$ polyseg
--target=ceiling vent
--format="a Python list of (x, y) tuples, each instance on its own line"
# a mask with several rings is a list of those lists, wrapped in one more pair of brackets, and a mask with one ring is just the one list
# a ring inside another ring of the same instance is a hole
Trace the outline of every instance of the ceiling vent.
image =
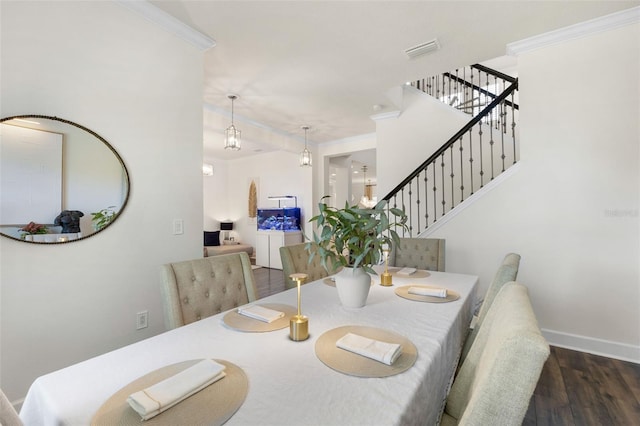
[(419, 56), (438, 50), (440, 47), (438, 40), (434, 38), (434, 40), (429, 41), (407, 49), (403, 52), (411, 59), (413, 59)]

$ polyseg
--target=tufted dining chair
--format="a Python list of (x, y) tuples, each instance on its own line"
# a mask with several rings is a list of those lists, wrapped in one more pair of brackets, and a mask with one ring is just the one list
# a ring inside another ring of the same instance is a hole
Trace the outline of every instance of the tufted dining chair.
[(483, 325), (456, 377), (447, 398), (445, 409), (441, 421), (441, 426), (464, 425), (483, 425), (502, 426), (521, 425), (538, 381), (544, 364), (550, 353), (549, 346), (541, 334), (530, 301), (527, 288), (515, 282), (509, 282), (502, 287), (488, 311)]
[(162, 281), (162, 292), (165, 315), (165, 323), (168, 329), (176, 328), (256, 300), (257, 296), (257, 291), (249, 257), (245, 252), (203, 258), (162, 265), (161, 271)]
[(476, 320), (465, 341), (462, 351), (460, 362), (463, 362), (467, 354), (477, 335), (487, 313), (500, 289), (507, 283), (516, 280), (517, 278), (521, 256), (515, 253), (508, 253), (503, 260), (495, 275), (493, 280), (486, 293)]
[[(314, 281), (328, 276), (329, 272), (322, 266), (320, 256), (315, 255), (309, 264), (310, 253), (306, 249), (307, 243), (302, 243), (288, 246), (283, 246), (279, 248), (283, 268), (283, 272), (285, 280), (285, 286), (287, 289), (296, 287), (296, 283), (288, 277), (295, 273), (304, 273), (308, 275), (307, 282)], [(312, 250), (317, 250), (317, 245), (311, 242)]]
[(22, 426), (23, 424), (16, 411), (2, 390), (0, 390), (0, 425), (7, 426)]
[(421, 238), (400, 238), (400, 244), (392, 247), (389, 259), (389, 266), (402, 267), (409, 267), (419, 269), (437, 271), (445, 271), (445, 239)]

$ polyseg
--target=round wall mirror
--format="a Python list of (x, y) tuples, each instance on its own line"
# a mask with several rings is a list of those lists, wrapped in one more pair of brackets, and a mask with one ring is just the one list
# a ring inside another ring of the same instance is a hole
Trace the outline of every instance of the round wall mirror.
[(66, 243), (84, 239), (101, 232), (113, 223), (122, 212), (128, 200), (130, 183), (127, 169), (121, 157), (107, 141), (95, 132), (69, 120), (41, 115), (23, 115), (0, 119), (0, 234), (11, 239), (37, 244)]

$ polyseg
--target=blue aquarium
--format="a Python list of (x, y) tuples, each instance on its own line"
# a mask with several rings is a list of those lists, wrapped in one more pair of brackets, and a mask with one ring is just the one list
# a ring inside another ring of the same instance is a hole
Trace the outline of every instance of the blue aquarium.
[(257, 222), (258, 230), (296, 231), (301, 229), (300, 226), (301, 217), (300, 208), (298, 207), (284, 208), (257, 209)]

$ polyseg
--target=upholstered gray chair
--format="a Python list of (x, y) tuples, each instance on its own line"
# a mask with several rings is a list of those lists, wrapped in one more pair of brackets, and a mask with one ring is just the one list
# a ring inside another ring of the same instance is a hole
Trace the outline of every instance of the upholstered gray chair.
[(421, 238), (400, 238), (400, 242), (399, 246), (393, 246), (389, 258), (389, 266), (402, 267), (409, 267), (419, 269), (437, 271), (445, 271), (445, 239)]
[[(279, 248), (282, 263), (285, 282), (285, 288), (291, 288), (296, 287), (296, 283), (288, 277), (295, 273), (304, 273), (308, 275), (306, 282), (314, 281), (328, 276), (329, 272), (322, 266), (320, 256), (315, 254), (309, 264), (310, 253), (306, 249), (307, 243), (303, 243), (293, 245), (283, 246)], [(317, 245), (313, 242), (311, 245), (313, 251), (317, 250)]]
[(2, 390), (0, 390), (0, 425), (5, 426), (22, 426), (23, 424), (16, 411)]
[(165, 324), (170, 330), (256, 300), (258, 295), (249, 257), (246, 252), (237, 253), (203, 258), (162, 265), (161, 271), (162, 281), (162, 291), (165, 313)]
[(521, 425), (544, 364), (549, 355), (549, 346), (541, 334), (532, 308), (526, 287), (513, 281), (502, 287), (488, 311), (482, 327), (455, 379), (447, 398), (445, 410), (441, 420), (442, 426), (461, 425), (481, 425), (504, 426)]
[(476, 320), (465, 341), (462, 351), (460, 362), (463, 362), (467, 354), (477, 335), (487, 313), (500, 289), (507, 283), (516, 280), (517, 278), (521, 256), (514, 253), (510, 253), (506, 255), (486, 293)]

